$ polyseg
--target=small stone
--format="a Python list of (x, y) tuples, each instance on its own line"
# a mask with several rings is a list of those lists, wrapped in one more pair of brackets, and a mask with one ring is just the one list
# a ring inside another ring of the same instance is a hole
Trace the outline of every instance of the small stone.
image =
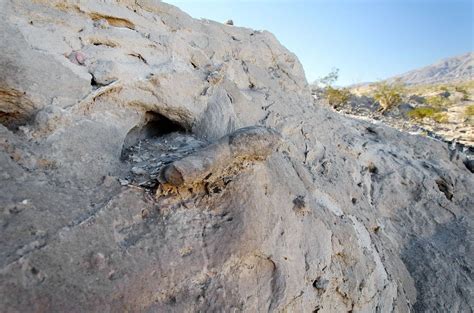
[(99, 20), (94, 21), (93, 25), (98, 28), (104, 29), (108, 28), (109, 24), (107, 20), (105, 19), (97, 19)]
[(233, 20), (231, 19), (228, 20), (224, 23), (227, 25), (233, 26), (234, 24)]
[(374, 163), (370, 162), (367, 167), (368, 171), (373, 174), (377, 174), (378, 173), (378, 169)]
[(136, 175), (142, 175), (146, 174), (146, 172), (143, 168), (139, 167), (132, 167), (131, 172)]
[(329, 281), (323, 278), (319, 277), (313, 283), (313, 287), (317, 289), (326, 289), (329, 283)]
[(111, 270), (108, 274), (108, 279), (110, 280), (114, 280), (117, 276), (117, 274), (115, 270)]
[(145, 209), (142, 209), (141, 214), (142, 218), (145, 219), (149, 216), (150, 213), (148, 209), (147, 208), (143, 208)]
[(132, 155), (132, 157), (133, 162), (137, 162), (136, 163), (144, 161), (141, 159), (143, 158), (138, 157), (134, 155), (133, 157)]
[(81, 65), (83, 65), (85, 61), (86, 57), (85, 54), (79, 51), (77, 53), (76, 51), (75, 57), (76, 61)]
[(130, 182), (128, 180), (124, 179), (119, 179), (120, 184), (123, 186), (125, 186), (129, 184)]
[(179, 252), (182, 257), (187, 256), (191, 254), (193, 249), (191, 248), (193, 247), (184, 247), (180, 249)]
[(116, 181), (114, 177), (112, 176), (106, 175), (105, 177), (104, 175), (103, 181), (103, 185), (107, 187), (109, 187), (113, 186), (113, 185)]
[(91, 267), (101, 270), (105, 268), (107, 264), (106, 258), (105, 257), (103, 253), (98, 252), (91, 255), (90, 262)]
[(223, 79), (222, 75), (220, 75), (219, 71), (213, 71), (208, 75), (207, 80), (209, 83), (214, 84), (214, 85), (218, 83)]
[(305, 201), (305, 197), (301, 195), (299, 195), (293, 200), (293, 204), (294, 204), (296, 209), (300, 209), (304, 208), (306, 204)]

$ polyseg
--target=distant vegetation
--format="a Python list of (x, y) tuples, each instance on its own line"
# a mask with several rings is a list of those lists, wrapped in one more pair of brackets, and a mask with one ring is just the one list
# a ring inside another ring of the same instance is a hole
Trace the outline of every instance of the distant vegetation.
[(339, 77), (339, 69), (337, 68), (333, 68), (330, 73), (327, 74), (327, 75), (316, 80), (313, 84), (323, 88), (326, 88), (332, 86), (336, 82)]
[(404, 90), (402, 85), (396, 84), (389, 84), (385, 82), (377, 84), (373, 95), (374, 99), (378, 101), (381, 107), (381, 112), (384, 113), (399, 105), (402, 101), (403, 94)]
[(439, 84), (434, 84), (410, 86), (405, 89), (407, 89), (407, 93), (412, 94), (425, 95), (438, 93), (439, 94), (445, 94), (445, 98), (450, 98), (450, 94), (454, 94), (458, 93), (461, 96), (459, 100), (465, 101), (469, 101), (473, 91), (474, 87), (474, 80), (463, 82), (458, 82)]
[(328, 101), (329, 104), (334, 107), (337, 107), (346, 103), (350, 100), (351, 96), (351, 95), (350, 91), (346, 88), (339, 88), (341, 89), (330, 87), (332, 86), (328, 86), (325, 90), (325, 96)]
[(325, 76), (315, 81), (313, 85), (314, 89), (313, 91), (315, 94), (319, 94), (328, 101), (328, 104), (335, 108), (345, 104), (349, 101), (352, 95), (348, 88), (337, 88), (332, 86), (337, 80), (339, 76), (339, 69), (335, 67), (332, 71)]
[(466, 117), (470, 118), (473, 117), (474, 117), (474, 105), (470, 105), (466, 107), (465, 112)]
[(440, 110), (436, 108), (430, 107), (421, 107), (413, 109), (409, 113), (408, 111), (408, 115), (411, 119), (420, 120), (426, 118), (430, 118), (434, 116), (436, 114), (440, 112)]
[(420, 107), (414, 109), (409, 112), (408, 111), (408, 115), (411, 119), (416, 120), (423, 120), (424, 118), (428, 118), (439, 123), (447, 123), (449, 120), (448, 116), (446, 112), (441, 112), (441, 109), (433, 107)]
[(439, 95), (434, 95), (436, 96), (431, 96), (427, 97), (425, 101), (426, 103), (427, 104), (434, 107), (444, 107), (449, 105), (450, 103), (449, 99), (446, 97)]
[(414, 124), (423, 125), (429, 125), (434, 122), (439, 124), (456, 123), (462, 118), (472, 121), (474, 114), (473, 94), (474, 90), (474, 80), (469, 81), (406, 86), (398, 81), (383, 81), (379, 83), (348, 88), (340, 88), (333, 86), (339, 77), (339, 69), (335, 68), (330, 73), (316, 81), (312, 87), (313, 95), (318, 99), (323, 99), (335, 109), (339, 109), (348, 103), (369, 107), (377, 102), (380, 107), (378, 111), (383, 115), (405, 102), (409, 106), (404, 106), (403, 111), (395, 111), (395, 116), (409, 118)]
[[(381, 121), (397, 128), (413, 131), (415, 129), (425, 129), (449, 140), (455, 139), (458, 143), (474, 146), (472, 135), (474, 124), (474, 79), (468, 74), (471, 68), (473, 53), (468, 56), (472, 60), (466, 63), (456, 61), (451, 64), (444, 62), (410, 72), (409, 75), (402, 75), (385, 80), (378, 83), (369, 83), (357, 84), (346, 88), (336, 87), (335, 83), (339, 77), (339, 69), (334, 69), (327, 75), (321, 78), (311, 85), (312, 94), (316, 101), (320, 101), (345, 114), (357, 115)], [(433, 75), (432, 68), (436, 69), (437, 75)]]
[(469, 101), (470, 99), (469, 94), (465, 87), (463, 86), (456, 86), (455, 89), (455, 91), (459, 92), (463, 94), (462, 100), (465, 101)]

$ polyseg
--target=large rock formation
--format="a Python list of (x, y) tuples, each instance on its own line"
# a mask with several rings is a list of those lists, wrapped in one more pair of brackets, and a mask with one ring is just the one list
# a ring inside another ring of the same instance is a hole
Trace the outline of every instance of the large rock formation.
[(467, 170), (460, 155), (438, 141), (408, 135), (388, 128), (346, 118), (313, 104), (300, 62), (269, 33), (193, 19), (172, 6), (154, 0), (86, 1), (0, 0), (0, 174), (0, 248), (0, 312), (346, 312), (470, 312), (474, 307), (472, 242), (473, 174)]

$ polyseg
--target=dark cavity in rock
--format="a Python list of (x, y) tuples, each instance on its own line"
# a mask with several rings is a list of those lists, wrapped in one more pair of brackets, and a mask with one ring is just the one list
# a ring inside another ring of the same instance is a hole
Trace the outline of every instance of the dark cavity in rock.
[(144, 123), (133, 128), (127, 135), (123, 145), (122, 154), (122, 158), (125, 168), (125, 170), (121, 180), (130, 184), (148, 188), (154, 188), (157, 184), (157, 180), (160, 170), (165, 166), (185, 156), (208, 144), (188, 132), (180, 125), (157, 113), (147, 113)]
[(124, 150), (136, 144), (140, 141), (146, 139), (153, 139), (168, 134), (177, 132), (184, 133), (187, 131), (182, 126), (175, 122), (174, 122), (160, 114), (152, 112), (147, 112), (145, 116), (145, 121), (143, 125), (138, 125), (129, 131), (125, 139), (123, 147), (124, 147)]

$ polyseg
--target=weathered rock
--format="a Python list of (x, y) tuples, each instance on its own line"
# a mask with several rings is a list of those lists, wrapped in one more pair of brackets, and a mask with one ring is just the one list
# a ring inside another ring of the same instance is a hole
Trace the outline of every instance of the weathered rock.
[[(0, 1), (0, 86), (7, 92), (0, 95), (0, 196), (0, 312), (181, 312), (185, 311), (302, 312), (401, 312), (472, 311), (472, 233), (474, 180), (461, 155), (440, 142), (341, 116), (313, 103), (300, 62), (269, 33), (193, 19), (176, 8), (159, 1), (32, 1)], [(168, 184), (157, 182), (163, 167), (180, 175), (164, 174)]]
[(162, 173), (163, 183), (167, 183), (176, 186), (187, 185), (191, 185), (196, 182), (203, 182), (207, 180), (214, 180), (218, 177), (223, 176), (225, 171), (230, 171), (234, 167), (238, 166), (244, 162), (255, 161), (264, 161), (274, 151), (280, 140), (280, 136), (273, 130), (261, 127), (247, 127), (234, 132), (208, 147), (174, 162), (164, 168)]

